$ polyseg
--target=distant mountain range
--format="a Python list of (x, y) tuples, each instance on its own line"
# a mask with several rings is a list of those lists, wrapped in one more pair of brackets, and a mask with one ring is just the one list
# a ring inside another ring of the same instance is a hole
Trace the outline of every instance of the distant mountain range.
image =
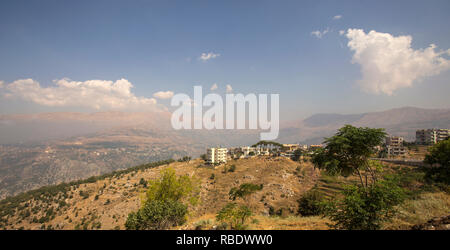
[[(0, 198), (41, 186), (79, 179), (137, 165), (142, 163), (170, 158), (177, 158), (187, 155), (196, 157), (203, 153), (207, 147), (216, 146), (228, 147), (253, 144), (259, 140), (259, 130), (173, 130), (170, 124), (170, 112), (147, 113), (101, 112), (88, 114), (84, 113), (54, 113), (11, 115), (0, 115)], [(277, 141), (284, 143), (295, 143), (314, 144), (321, 143), (324, 137), (331, 136), (337, 129), (346, 124), (371, 127), (384, 128), (390, 134), (403, 136), (410, 141), (415, 139), (415, 130), (423, 128), (450, 128), (450, 109), (426, 109), (406, 107), (384, 111), (359, 114), (317, 114), (303, 120), (285, 122), (281, 124), (280, 135)]]
[(403, 107), (380, 112), (374, 112), (359, 114), (350, 114), (346, 115), (338, 114), (319, 114), (313, 115), (306, 119), (295, 122), (291, 122), (282, 128), (280, 134), (279, 141), (300, 142), (309, 144), (313, 144), (322, 142), (324, 137), (332, 136), (336, 130), (346, 124), (362, 127), (385, 128), (388, 133), (392, 135), (404, 136), (406, 140), (413, 141), (415, 138), (415, 131), (424, 128), (450, 128), (450, 109), (426, 109), (411, 107)]

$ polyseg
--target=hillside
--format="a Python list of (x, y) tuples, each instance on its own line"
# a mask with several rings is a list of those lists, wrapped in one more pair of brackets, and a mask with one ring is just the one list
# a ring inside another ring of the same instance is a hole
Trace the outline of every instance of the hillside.
[[(215, 214), (229, 201), (228, 194), (230, 189), (244, 183), (263, 184), (263, 189), (253, 194), (244, 203), (251, 208), (254, 214), (249, 229), (328, 229), (326, 217), (302, 217), (297, 214), (298, 200), (307, 191), (314, 187), (327, 196), (334, 197), (342, 190), (342, 185), (357, 181), (356, 179), (330, 176), (315, 170), (309, 162), (294, 162), (285, 158), (257, 157), (233, 161), (227, 164), (237, 166), (234, 172), (224, 171), (225, 165), (214, 168), (204, 166), (202, 160), (198, 159), (187, 162), (159, 162), (141, 165), (136, 167), (72, 183), (45, 187), (0, 201), (0, 228), (9, 229), (124, 229), (124, 224), (129, 213), (139, 208), (146, 181), (158, 178), (161, 170), (169, 167), (174, 169), (178, 175), (189, 175), (197, 178), (201, 187), (200, 204), (190, 209), (188, 221), (177, 229), (211, 229), (215, 227)], [(413, 225), (423, 223), (437, 216), (444, 216), (450, 214), (450, 195), (442, 192), (426, 192), (417, 196), (400, 207), (401, 214), (394, 218), (395, 223), (387, 224), (386, 229), (408, 229)], [(389, 171), (404, 171), (406, 167), (389, 164)], [(407, 175), (408, 180), (417, 175), (414, 170), (406, 169), (413, 175)], [(412, 179), (412, 188), (421, 187), (416, 180)]]
[[(190, 219), (217, 213), (228, 201), (228, 193), (230, 188), (248, 182), (265, 185), (263, 189), (253, 196), (250, 202), (252, 209), (258, 214), (268, 214), (270, 206), (289, 214), (295, 214), (298, 197), (313, 186), (318, 177), (318, 173), (309, 165), (302, 166), (290, 160), (282, 158), (252, 158), (229, 163), (237, 165), (235, 172), (223, 173), (222, 168), (212, 169), (208, 167), (197, 167), (202, 163), (199, 159), (188, 162), (176, 162), (153, 168), (115, 175), (90, 183), (77, 184), (47, 196), (44, 194), (32, 195), (15, 202), (1, 201), (2, 225), (7, 228), (41, 229), (42, 225), (55, 229), (73, 229), (77, 228), (96, 229), (106, 229), (123, 228), (128, 213), (138, 209), (140, 202), (139, 198), (143, 188), (141, 178), (147, 180), (157, 178), (161, 169), (169, 167), (173, 168), (177, 174), (195, 176), (200, 179), (201, 190), (201, 203), (190, 213)], [(211, 174), (215, 174), (215, 180), (210, 179)], [(301, 169), (301, 173), (297, 172)]]

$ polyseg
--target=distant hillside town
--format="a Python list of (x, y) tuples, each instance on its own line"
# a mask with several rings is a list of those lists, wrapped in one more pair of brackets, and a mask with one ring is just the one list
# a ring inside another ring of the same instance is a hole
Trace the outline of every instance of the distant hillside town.
[[(207, 164), (214, 165), (225, 163), (230, 160), (255, 157), (260, 156), (281, 156), (296, 160), (303, 158), (303, 156), (312, 154), (317, 148), (323, 148), (322, 144), (314, 145), (290, 144), (285, 144), (269, 141), (261, 141), (251, 146), (244, 146), (231, 148), (219, 147), (214, 147), (206, 149), (206, 154), (202, 155), (202, 156)], [(408, 147), (420, 145), (424, 146), (433, 145), (450, 137), (450, 129), (434, 129), (425, 129), (417, 130), (415, 142), (406, 142), (402, 136), (398, 136), (390, 135), (386, 136), (384, 144), (377, 147), (377, 151), (379, 152), (379, 157), (383, 158), (390, 157), (403, 157), (408, 154)]]

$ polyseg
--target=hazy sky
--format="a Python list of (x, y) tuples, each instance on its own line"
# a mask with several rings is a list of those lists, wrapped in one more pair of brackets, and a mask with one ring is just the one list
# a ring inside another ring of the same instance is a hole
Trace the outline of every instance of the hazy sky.
[(450, 28), (450, 1), (240, 1), (44, 1), (2, 0), (0, 6), (0, 113), (24, 113), (54, 111), (89, 111), (115, 109), (134, 110), (167, 106), (173, 93), (187, 93), (192, 95), (194, 85), (202, 85), (205, 92), (223, 93), (227, 91), (237, 93), (280, 93), (281, 119), (299, 119), (318, 112), (356, 113), (408, 106), (431, 108), (450, 108)]

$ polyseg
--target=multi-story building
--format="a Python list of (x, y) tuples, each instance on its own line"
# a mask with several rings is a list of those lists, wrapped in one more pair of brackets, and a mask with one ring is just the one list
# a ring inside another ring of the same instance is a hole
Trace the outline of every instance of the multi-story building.
[(404, 138), (399, 136), (387, 136), (385, 139), (386, 145), (393, 146), (403, 146)]
[(407, 152), (406, 148), (403, 146), (391, 146), (387, 145), (386, 147), (386, 151), (388, 156), (401, 156), (406, 154)]
[(425, 145), (436, 144), (436, 143), (444, 140), (450, 136), (450, 129), (438, 129), (432, 128), (434, 129), (427, 129), (417, 130), (416, 133), (416, 143), (418, 144)]
[(387, 136), (385, 139), (386, 151), (388, 156), (398, 156), (405, 155), (407, 152), (406, 148), (403, 146), (404, 138), (399, 136)]
[(206, 160), (208, 164), (215, 164), (226, 163), (227, 161), (227, 148), (208, 148), (206, 154)]
[(261, 153), (262, 148), (261, 150), (259, 147), (255, 147), (243, 146), (245, 147), (240, 147), (240, 149), (244, 157), (254, 156), (262, 154)]

